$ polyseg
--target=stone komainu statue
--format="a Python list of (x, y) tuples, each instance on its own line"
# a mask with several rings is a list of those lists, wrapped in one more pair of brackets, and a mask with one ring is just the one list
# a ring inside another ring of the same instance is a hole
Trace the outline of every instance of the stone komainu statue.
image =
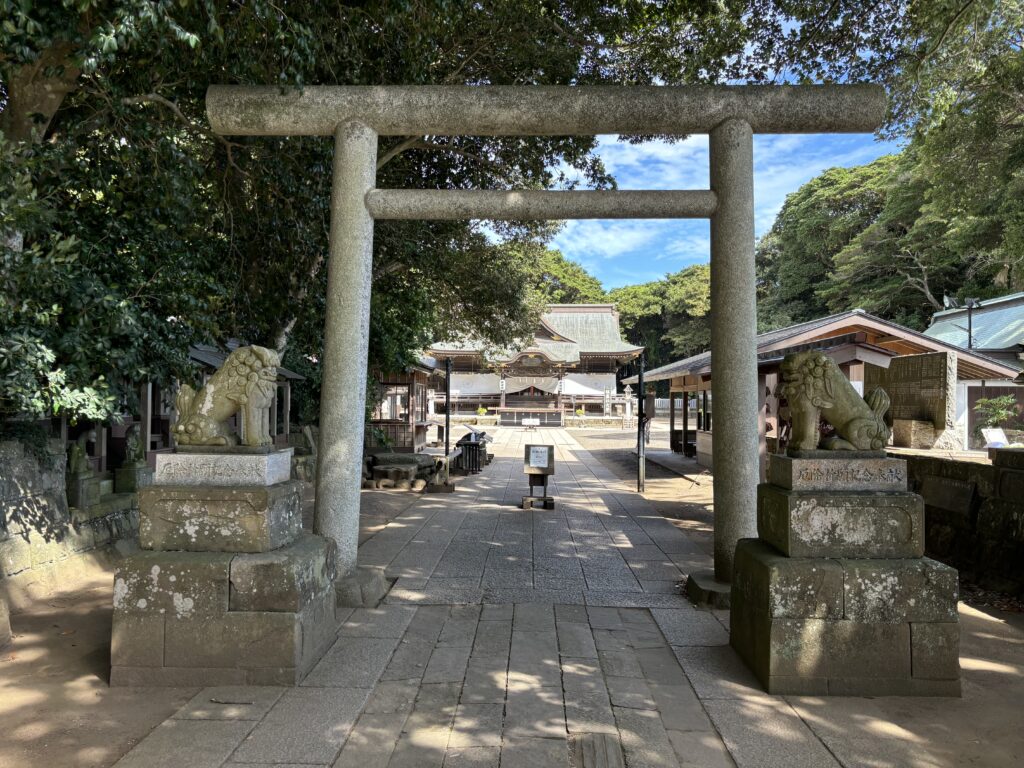
[(182, 385), (176, 397), (178, 417), (173, 433), (178, 444), (187, 445), (229, 446), (237, 443), (237, 438), (230, 430), (226, 421), (237, 413), (244, 428), (244, 443), (249, 446), (262, 446), (271, 444), (269, 429), (269, 409), (275, 393), (279, 354), (257, 345), (237, 348), (198, 392), (188, 385)]
[(834, 427), (836, 435), (821, 441), (820, 447), (829, 450), (882, 450), (889, 440), (891, 432), (883, 419), (890, 406), (890, 398), (883, 389), (875, 389), (862, 399), (832, 359), (818, 352), (802, 352), (787, 355), (782, 364), (782, 381), (777, 388), (776, 396), (787, 398), (792, 418), (792, 437), (788, 450), (813, 450), (819, 447), (819, 426), (821, 417)]

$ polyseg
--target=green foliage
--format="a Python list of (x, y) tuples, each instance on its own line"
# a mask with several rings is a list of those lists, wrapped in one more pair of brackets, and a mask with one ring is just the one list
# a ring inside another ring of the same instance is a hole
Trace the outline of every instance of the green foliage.
[(910, 137), (903, 152), (853, 169), (830, 169), (789, 196), (771, 231), (758, 242), (759, 321), (766, 329), (858, 307), (916, 328), (926, 327), (932, 313), (942, 308), (942, 295), (984, 298), (1024, 289), (1024, 122), (1020, 105), (1024, 99), (1024, 55), (1021, 50), (1024, 6), (1020, 1), (960, 3), (910, 3), (883, 34), (885, 10), (876, 6), (845, 18), (839, 11), (824, 22), (851, 31), (872, 29), (870, 48), (887, 39), (892, 49), (864, 62), (863, 72), (871, 72), (888, 84), (893, 111), (887, 131)]
[(1010, 427), (1017, 420), (1020, 414), (1016, 398), (1012, 395), (1005, 395), (993, 398), (979, 398), (974, 405), (974, 410), (983, 418), (978, 428)]
[(488, 410), (486, 407), (481, 406), (476, 409), (477, 416), (483, 416), (487, 414)]
[(530, 243), (520, 246), (537, 253), (537, 265), (531, 272), (531, 278), (545, 303), (576, 304), (591, 303), (600, 303), (606, 300), (606, 294), (600, 281), (575, 262), (568, 259), (558, 250), (544, 248), (541, 245)]
[(662, 280), (614, 289), (609, 294), (609, 300), (616, 303), (625, 337), (632, 343), (647, 347), (647, 366), (652, 368), (701, 352), (710, 345), (710, 265), (699, 264), (668, 275)]
[(775, 326), (810, 320), (828, 313), (828, 304), (820, 294), (823, 284), (834, 268), (835, 255), (877, 218), (885, 201), (886, 183), (897, 160), (896, 156), (885, 156), (868, 165), (850, 169), (834, 168), (813, 179), (787, 198), (770, 231), (758, 242), (756, 252), (759, 294), (758, 309), (762, 325)]
[[(827, 240), (833, 264), (854, 286), (851, 302), (901, 293), (897, 264), (919, 277), (901, 234), (920, 192), (924, 222), (910, 224), (911, 240), (939, 284), (947, 280), (946, 256), (953, 253), (972, 284), (1018, 286), (1022, 243), (1020, 0), (905, 2), (700, 0), (558, 0), (482, 3), (459, 0), (341, 3), (210, 0), (55, 0), (43, 3), (0, 0), (0, 130), (9, 141), (0, 151), (4, 283), (0, 309), (0, 411), (97, 417), (122, 408), (136, 380), (185, 377), (188, 343), (234, 337), (287, 349), (290, 364), (310, 376), (310, 395), (319, 388), (329, 215), (330, 140), (317, 137), (227, 139), (210, 134), (203, 108), (208, 83), (469, 84), (701, 83), (735, 81), (881, 79), (894, 95), (892, 130), (923, 126), (908, 192), (863, 240)], [(597, 300), (601, 287), (559, 257), (544, 253), (540, 286), (531, 277), (540, 257), (520, 243), (549, 236), (551, 228), (529, 222), (494, 225), (504, 242), (494, 242), (471, 222), (380, 222), (375, 232), (370, 364), (394, 369), (426, 342), (469, 333), (498, 346), (530, 331), (542, 293), (556, 300)], [(382, 139), (377, 184), (392, 188), (544, 188), (571, 186), (576, 176), (595, 189), (615, 186), (586, 137), (409, 137)], [(697, 279), (692, 275), (614, 291), (630, 340), (650, 347), (652, 366), (707, 343), (707, 318)], [(814, 302), (832, 307), (843, 297), (808, 273), (801, 289), (777, 313), (805, 311)], [(892, 279), (861, 285), (858, 277), (880, 261)], [(892, 310), (920, 317), (917, 297)]]
[[(407, 4), (380, 0), (328, 8), (310, 0), (294, 2), (63, 0), (37, 4), (0, 0), (0, 130), (19, 146), (4, 157), (21, 180), (17, 198), (44, 201), (1, 228), (23, 237), (23, 250), (5, 249), (6, 290), (18, 299), (4, 306), (4, 409), (95, 418), (116, 411), (130, 395), (132, 381), (187, 376), (183, 358), (190, 342), (238, 338), (281, 348), (295, 345), (314, 394), (322, 343), (331, 141), (316, 137), (223, 139), (209, 133), (204, 110), (205, 88), (213, 83), (490, 84), (705, 82), (733, 76), (749, 31), (737, 19), (744, 4), (664, 0), (607, 4), (591, 0), (485, 3), (437, 0)], [(375, 232), (371, 365), (396, 368), (427, 341), (469, 333), (500, 346), (529, 330), (539, 307), (528, 276), (535, 259), (506, 243), (494, 243), (472, 222), (381, 222)], [(540, 188), (572, 185), (575, 177), (596, 188), (614, 185), (593, 150), (594, 137), (411, 137), (384, 138), (380, 146), (378, 185), (401, 188)], [(594, 299), (600, 286), (549, 256), (558, 294)], [(495, 224), (496, 232), (515, 243), (551, 232), (546, 224)], [(37, 284), (25, 277), (46, 273)]]

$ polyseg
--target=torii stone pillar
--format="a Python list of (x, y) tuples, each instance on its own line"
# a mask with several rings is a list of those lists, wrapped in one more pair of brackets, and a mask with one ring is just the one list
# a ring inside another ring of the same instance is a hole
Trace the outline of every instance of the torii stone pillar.
[(338, 125), (335, 135), (331, 200), (330, 240), (321, 396), (320, 435), (316, 472), (316, 500), (314, 526), (316, 533), (333, 538), (338, 546), (338, 574), (343, 577), (355, 570), (359, 530), (359, 510), (363, 455), (367, 361), (372, 269), (373, 220), (366, 208), (364, 198), (375, 185), (378, 136), (375, 131), (357, 120)]
[[(210, 86), (207, 93), (207, 111), (213, 130), (222, 135), (334, 135), (335, 149), (321, 425), (320, 465), (317, 469), (316, 532), (333, 537), (339, 545), (339, 573), (351, 572), (356, 564), (373, 224), (374, 219), (461, 219), (710, 218), (712, 222), (712, 355), (715, 363), (714, 398), (716, 413), (714, 437), (715, 575), (708, 578), (718, 590), (730, 579), (736, 539), (756, 533), (755, 489), (758, 479), (758, 410), (753, 243), (752, 134), (872, 132), (885, 116), (885, 93), (875, 85), (846, 86), (696, 86), (692, 87), (310, 86), (296, 92), (272, 86)], [(377, 136), (440, 135), (586, 135), (617, 134), (711, 134), (711, 190), (676, 191), (557, 191), (389, 190), (373, 189)]]

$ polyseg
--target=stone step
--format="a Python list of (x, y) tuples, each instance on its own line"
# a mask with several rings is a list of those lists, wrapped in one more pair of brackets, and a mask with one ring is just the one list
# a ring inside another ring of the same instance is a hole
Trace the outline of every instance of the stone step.
[(570, 736), (570, 745), (571, 763), (574, 768), (626, 768), (620, 741), (617, 734), (597, 732), (595, 733), (575, 733)]

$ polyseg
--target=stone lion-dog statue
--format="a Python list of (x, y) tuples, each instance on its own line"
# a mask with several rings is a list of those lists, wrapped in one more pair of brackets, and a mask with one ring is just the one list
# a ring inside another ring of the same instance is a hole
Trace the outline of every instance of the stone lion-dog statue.
[(175, 400), (178, 416), (174, 429), (174, 437), (179, 445), (224, 446), (237, 445), (238, 438), (229, 428), (227, 420), (238, 413), (243, 426), (244, 445), (257, 447), (271, 445), (269, 409), (275, 394), (277, 371), (280, 361), (278, 352), (259, 346), (246, 346), (234, 350), (221, 366), (198, 392), (185, 383), (181, 386)]
[[(890, 406), (890, 397), (880, 387), (862, 398), (832, 358), (818, 352), (801, 352), (787, 355), (781, 365), (782, 379), (776, 391), (776, 396), (787, 398), (792, 419), (792, 436), (788, 451), (807, 451), (816, 449), (874, 451), (883, 450), (892, 432), (883, 419)], [(835, 428), (835, 435), (820, 440), (819, 426), (822, 417)]]

